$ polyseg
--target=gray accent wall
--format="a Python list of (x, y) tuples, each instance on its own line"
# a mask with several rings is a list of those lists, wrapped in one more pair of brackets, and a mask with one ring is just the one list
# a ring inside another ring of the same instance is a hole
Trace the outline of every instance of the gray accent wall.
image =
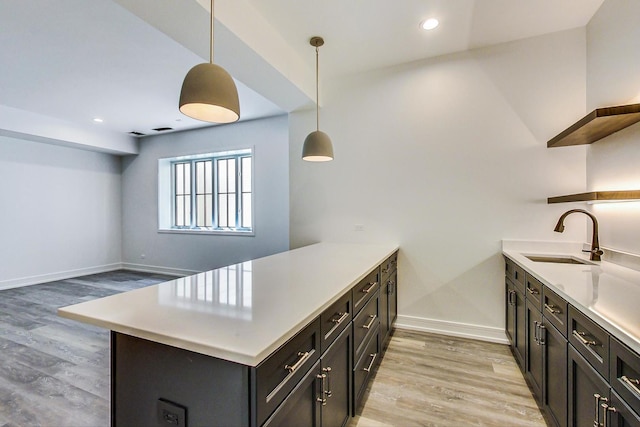
[[(288, 116), (277, 117), (142, 138), (139, 155), (124, 157), (122, 171), (123, 217), (123, 238), (122, 242), (124, 266), (141, 270), (175, 273), (185, 273), (203, 271), (284, 251), (289, 250), (289, 175)], [(186, 155), (210, 153), (251, 147), (254, 151), (254, 214), (255, 232), (253, 236), (172, 233), (160, 232), (158, 228), (158, 160)]]
[(2, 199), (0, 211), (0, 289), (49, 281), (113, 269), (121, 264), (121, 159), (113, 155), (0, 136), (0, 181), (2, 185)]

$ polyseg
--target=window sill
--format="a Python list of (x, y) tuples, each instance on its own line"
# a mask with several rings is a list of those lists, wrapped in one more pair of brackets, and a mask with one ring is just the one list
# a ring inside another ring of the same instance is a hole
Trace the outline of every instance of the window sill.
[(203, 235), (235, 236), (250, 237), (255, 237), (255, 230), (251, 231), (233, 231), (211, 230), (182, 229), (158, 229), (158, 233), (165, 234), (180, 234)]

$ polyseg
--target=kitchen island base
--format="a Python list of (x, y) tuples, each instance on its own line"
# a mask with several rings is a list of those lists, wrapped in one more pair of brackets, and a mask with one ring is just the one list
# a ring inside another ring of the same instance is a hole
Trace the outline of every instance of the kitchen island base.
[[(111, 396), (112, 426), (206, 426), (249, 426), (249, 367), (239, 364), (119, 333), (111, 332), (111, 375), (112, 381)], [(181, 417), (180, 408), (185, 416)], [(176, 411), (170, 410), (173, 405)]]

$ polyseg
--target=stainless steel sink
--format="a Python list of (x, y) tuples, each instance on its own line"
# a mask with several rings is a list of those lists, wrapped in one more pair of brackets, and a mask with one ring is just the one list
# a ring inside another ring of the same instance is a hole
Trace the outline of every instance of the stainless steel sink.
[(543, 255), (525, 255), (525, 257), (532, 261), (536, 262), (551, 263), (572, 264), (591, 265), (595, 265), (588, 261), (580, 259), (575, 257), (569, 256)]

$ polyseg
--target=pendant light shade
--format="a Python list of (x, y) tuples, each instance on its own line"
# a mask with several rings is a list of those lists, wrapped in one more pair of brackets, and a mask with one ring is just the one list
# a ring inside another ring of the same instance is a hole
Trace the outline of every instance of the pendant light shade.
[(329, 161), (333, 159), (333, 149), (331, 141), (327, 134), (319, 130), (312, 132), (305, 138), (303, 149), (302, 158), (307, 161), (314, 161), (318, 162), (325, 161)]
[(182, 86), (179, 103), (179, 110), (184, 114), (192, 118), (203, 121), (217, 123), (229, 123), (237, 121), (240, 116), (239, 100), (236, 85), (230, 74), (221, 67), (213, 63), (213, 46), (214, 2), (211, 0), (210, 47), (210, 62), (196, 65), (187, 73)]
[(333, 151), (332, 142), (327, 134), (319, 130), (319, 115), (318, 94), (319, 83), (318, 48), (324, 44), (324, 40), (320, 37), (314, 37), (310, 39), (310, 44), (316, 48), (316, 119), (317, 129), (309, 134), (305, 139), (303, 146), (302, 159), (306, 161), (320, 162), (333, 160), (334, 156)]
[(194, 119), (210, 122), (221, 123), (236, 122), (239, 118), (239, 100), (236, 86), (230, 74), (220, 66), (212, 63), (203, 63), (195, 66), (188, 72), (184, 80), (180, 96), (179, 108), (182, 113)]

